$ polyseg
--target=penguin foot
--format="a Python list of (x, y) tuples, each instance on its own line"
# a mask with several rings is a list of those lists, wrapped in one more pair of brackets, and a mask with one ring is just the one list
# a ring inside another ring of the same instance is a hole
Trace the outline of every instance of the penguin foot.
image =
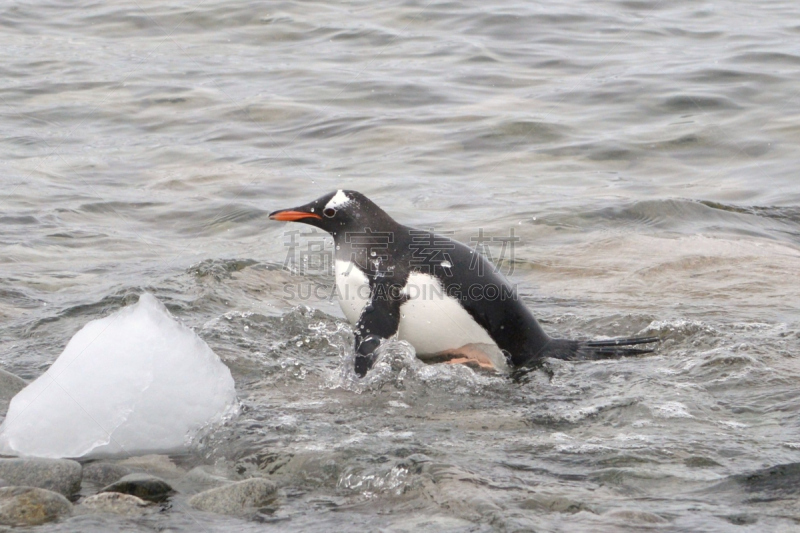
[(417, 356), (427, 364), (435, 364), (439, 363), (454, 364), (463, 364), (476, 370), (479, 369), (495, 371), (502, 370), (498, 368), (497, 364), (487, 352), (479, 347), (482, 345), (468, 344), (458, 348), (436, 353), (431, 355), (419, 354)]

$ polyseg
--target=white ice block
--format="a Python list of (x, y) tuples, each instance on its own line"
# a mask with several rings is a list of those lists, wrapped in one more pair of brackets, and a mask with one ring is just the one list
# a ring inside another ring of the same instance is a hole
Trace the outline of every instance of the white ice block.
[(186, 448), (198, 432), (236, 413), (238, 408), (233, 379), (229, 370), (207, 344), (188, 328), (177, 322), (154, 296), (144, 293), (136, 304), (122, 309), (105, 318), (91, 321), (71, 339), (64, 351), (47, 371), (13, 398), (0, 431), (0, 453), (55, 458), (67, 457), (116, 456), (154, 452), (178, 451)]

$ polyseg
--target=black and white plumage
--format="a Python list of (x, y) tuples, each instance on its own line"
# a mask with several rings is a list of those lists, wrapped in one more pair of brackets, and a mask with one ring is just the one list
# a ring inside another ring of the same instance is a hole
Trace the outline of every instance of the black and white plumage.
[(646, 337), (592, 341), (554, 339), (547, 335), (504, 277), (482, 256), (465, 245), (445, 237), (399, 224), (364, 195), (354, 191), (338, 190), (303, 206), (271, 213), (270, 219), (303, 222), (327, 231), (334, 237), (336, 284), (339, 302), (346, 317), (355, 326), (356, 372), (363, 377), (374, 362), (375, 350), (382, 340), (395, 336), (410, 343), (420, 357), (458, 356), (476, 352), (474, 347), (495, 347), (501, 350), (510, 366), (514, 368), (536, 367), (545, 359), (588, 360), (651, 353), (652, 349), (631, 347), (658, 341), (657, 337)]

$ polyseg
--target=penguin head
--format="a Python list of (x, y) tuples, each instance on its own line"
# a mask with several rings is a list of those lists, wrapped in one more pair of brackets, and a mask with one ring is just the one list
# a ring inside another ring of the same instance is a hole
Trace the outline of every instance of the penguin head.
[(364, 195), (356, 191), (344, 190), (337, 190), (307, 204), (294, 208), (275, 211), (269, 214), (269, 218), (273, 220), (302, 222), (319, 228), (335, 236), (346, 232), (363, 231), (368, 228), (375, 230), (386, 229), (396, 224), (386, 213)]

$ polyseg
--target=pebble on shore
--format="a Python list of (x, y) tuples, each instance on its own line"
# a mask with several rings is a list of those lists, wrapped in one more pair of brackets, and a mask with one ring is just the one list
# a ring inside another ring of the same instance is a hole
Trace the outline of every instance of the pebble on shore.
[(83, 482), (87, 483), (91, 483), (99, 487), (104, 487), (116, 482), (123, 477), (134, 472), (129, 468), (118, 464), (105, 462), (94, 462), (83, 465)]
[(170, 495), (174, 493), (174, 488), (161, 478), (147, 474), (134, 473), (123, 477), (114, 483), (102, 489), (100, 492), (110, 492), (128, 494), (152, 502), (161, 502), (167, 499)]
[(82, 468), (79, 462), (63, 459), (25, 458), (8, 458), (0, 460), (0, 477), (12, 486), (23, 486), (41, 488), (57, 492), (65, 496), (69, 496), (80, 491), (82, 476)]
[(32, 487), (2, 487), (0, 491), (0, 524), (10, 526), (33, 526), (42, 524), (70, 514), (72, 510), (72, 505), (63, 495), (49, 490)]
[[(76, 461), (65, 459), (35, 458), (0, 458), (0, 526), (35, 526), (74, 514), (110, 514), (127, 517), (138, 517), (158, 510), (159, 506), (151, 504), (166, 501), (174, 492), (172, 481), (197, 489), (214, 487), (192, 496), (188, 502), (191, 507), (202, 511), (228, 515), (239, 515), (249, 513), (273, 502), (278, 494), (275, 482), (260, 477), (234, 482), (207, 466), (195, 468), (188, 472), (177, 466), (168, 456), (152, 454), (132, 457), (121, 461), (96, 461), (82, 465)], [(27, 385), (24, 380), (0, 370), (0, 403), (7, 401)], [(80, 492), (82, 482), (102, 488), (98, 493), (87, 497), (74, 507), (65, 496), (72, 496)], [(170, 484), (154, 474), (159, 474), (171, 480)]]
[(7, 410), (9, 401), (19, 392), (27, 386), (27, 382), (21, 378), (4, 370), (0, 370), (0, 408), (4, 412)]
[(149, 454), (130, 457), (115, 463), (116, 465), (130, 469), (131, 473), (136, 472), (144, 472), (161, 478), (167, 480), (171, 480), (179, 478), (185, 474), (185, 470), (179, 467), (171, 460), (169, 456), (161, 454)]
[(262, 478), (253, 478), (205, 491), (195, 495), (188, 501), (189, 505), (199, 510), (220, 514), (232, 515), (241, 514), (252, 511), (269, 503), (276, 498), (277, 488), (275, 482)]
[(79, 510), (94, 513), (112, 514), (130, 517), (141, 516), (147, 513), (155, 510), (158, 506), (152, 506), (150, 503), (132, 495), (114, 492), (104, 492), (91, 496), (82, 501), (78, 508)]

